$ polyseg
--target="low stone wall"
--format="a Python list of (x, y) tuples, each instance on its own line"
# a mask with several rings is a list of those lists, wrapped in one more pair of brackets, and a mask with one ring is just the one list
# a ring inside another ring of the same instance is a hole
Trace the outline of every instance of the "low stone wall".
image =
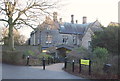
[(0, 51), (1, 57), (0, 55), (0, 60), (5, 63), (13, 64), (18, 65), (25, 65), (26, 63), (26, 58), (23, 57), (25, 53), (28, 53), (26, 51), (30, 50), (31, 51), (36, 52), (34, 53), (39, 53), (40, 51), (40, 47), (38, 46), (28, 46), (30, 45), (24, 46), (15, 46), (15, 51), (9, 51), (9, 50), (8, 46), (3, 45), (5, 46), (0, 46), (0, 48), (2, 48)]
[(2, 62), (5, 63), (19, 65), (25, 65), (26, 63), (26, 59), (21, 58), (23, 57), (23, 56), (22, 52), (18, 51), (2, 51)]
[[(23, 52), (27, 50), (35, 51), (36, 52), (40, 52), (40, 47), (39, 46), (35, 46), (25, 45), (27, 46), (24, 45), (22, 46), (15, 46), (15, 49), (18, 51), (23, 51)], [(2, 47), (2, 51), (5, 51), (9, 49), (8, 46), (4, 45), (5, 46), (0, 46)]]

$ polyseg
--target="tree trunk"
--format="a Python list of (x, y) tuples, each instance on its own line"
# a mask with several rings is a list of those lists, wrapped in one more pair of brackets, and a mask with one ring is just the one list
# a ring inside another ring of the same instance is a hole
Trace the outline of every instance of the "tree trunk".
[(12, 52), (14, 49), (14, 41), (13, 28), (14, 26), (12, 22), (12, 18), (9, 18), (9, 48)]

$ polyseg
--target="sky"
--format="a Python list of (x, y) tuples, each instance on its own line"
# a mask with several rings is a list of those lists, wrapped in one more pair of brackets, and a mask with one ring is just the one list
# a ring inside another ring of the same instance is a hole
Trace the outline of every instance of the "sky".
[[(54, 10), (58, 12), (58, 19), (61, 18), (63, 18), (61, 19), (65, 22), (70, 22), (71, 20), (71, 16), (73, 13), (74, 17), (74, 20), (78, 20), (78, 24), (79, 22), (81, 25), (82, 21), (82, 17), (85, 16), (87, 17), (87, 22), (93, 22), (97, 19), (103, 26), (107, 26), (110, 22), (118, 22), (118, 3), (120, 0), (59, 0), (61, 1), (60, 4), (61, 4), (60, 8), (59, 8), (56, 10)], [(33, 30), (27, 27), (23, 27), (25, 28), (20, 29), (21, 34), (25, 35), (28, 39), (30, 36), (30, 32)]]
[(111, 21), (114, 22), (118, 22), (118, 3), (120, 0), (65, 0), (65, 3), (69, 3), (67, 4), (63, 8), (62, 7), (60, 12), (59, 14), (63, 19), (65, 21), (69, 21), (69, 23), (71, 19), (70, 15), (72, 14), (74, 15), (74, 19), (77, 20), (78, 20), (79, 23), (82, 23), (82, 17), (85, 16), (87, 17), (87, 21), (90, 22), (94, 22), (97, 18), (101, 23), (102, 25), (107, 26)]

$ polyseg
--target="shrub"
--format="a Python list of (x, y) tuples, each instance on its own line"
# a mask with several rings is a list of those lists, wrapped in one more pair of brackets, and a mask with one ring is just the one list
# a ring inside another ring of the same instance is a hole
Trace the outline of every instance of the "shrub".
[(32, 50), (28, 50), (26, 51), (25, 51), (23, 55), (24, 57), (29, 56), (35, 56), (35, 52), (31, 51)]
[(49, 58), (47, 57), (51, 58), (52, 56), (45, 53), (41, 53), (41, 55), (40, 53), (38, 57), (41, 58), (45, 57), (43, 58)]
[(88, 54), (89, 52), (86, 48), (82, 47), (78, 47), (80, 48), (76, 48), (75, 50), (80, 53), (83, 54)]
[(98, 47), (96, 47), (93, 52), (93, 57), (97, 59), (104, 60), (104, 61), (107, 60), (108, 54), (108, 50), (104, 48)]
[(78, 47), (80, 48), (76, 48), (73, 50), (68, 54), (66, 55), (70, 57), (69, 58), (71, 57), (79, 59), (84, 58), (89, 58), (90, 57), (90, 53), (89, 50), (83, 47)]
[[(107, 59), (108, 55), (108, 50), (104, 48), (98, 47), (97, 47), (93, 50), (92, 59), (92, 66), (93, 74), (97, 74), (100, 75), (98, 74), (103, 75), (104, 74), (103, 71), (104, 64), (106, 63), (108, 58)], [(99, 70), (99, 74), (98, 72)]]

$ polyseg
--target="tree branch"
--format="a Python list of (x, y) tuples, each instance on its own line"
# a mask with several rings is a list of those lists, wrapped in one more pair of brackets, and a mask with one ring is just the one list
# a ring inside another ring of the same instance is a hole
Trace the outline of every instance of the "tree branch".
[(23, 24), (28, 26), (32, 28), (33, 29), (35, 29), (33, 26), (28, 23), (23, 19), (18, 19), (22, 22), (14, 23), (17, 24)]
[(0, 21), (4, 21), (8, 23), (8, 21), (4, 19), (0, 19)]

